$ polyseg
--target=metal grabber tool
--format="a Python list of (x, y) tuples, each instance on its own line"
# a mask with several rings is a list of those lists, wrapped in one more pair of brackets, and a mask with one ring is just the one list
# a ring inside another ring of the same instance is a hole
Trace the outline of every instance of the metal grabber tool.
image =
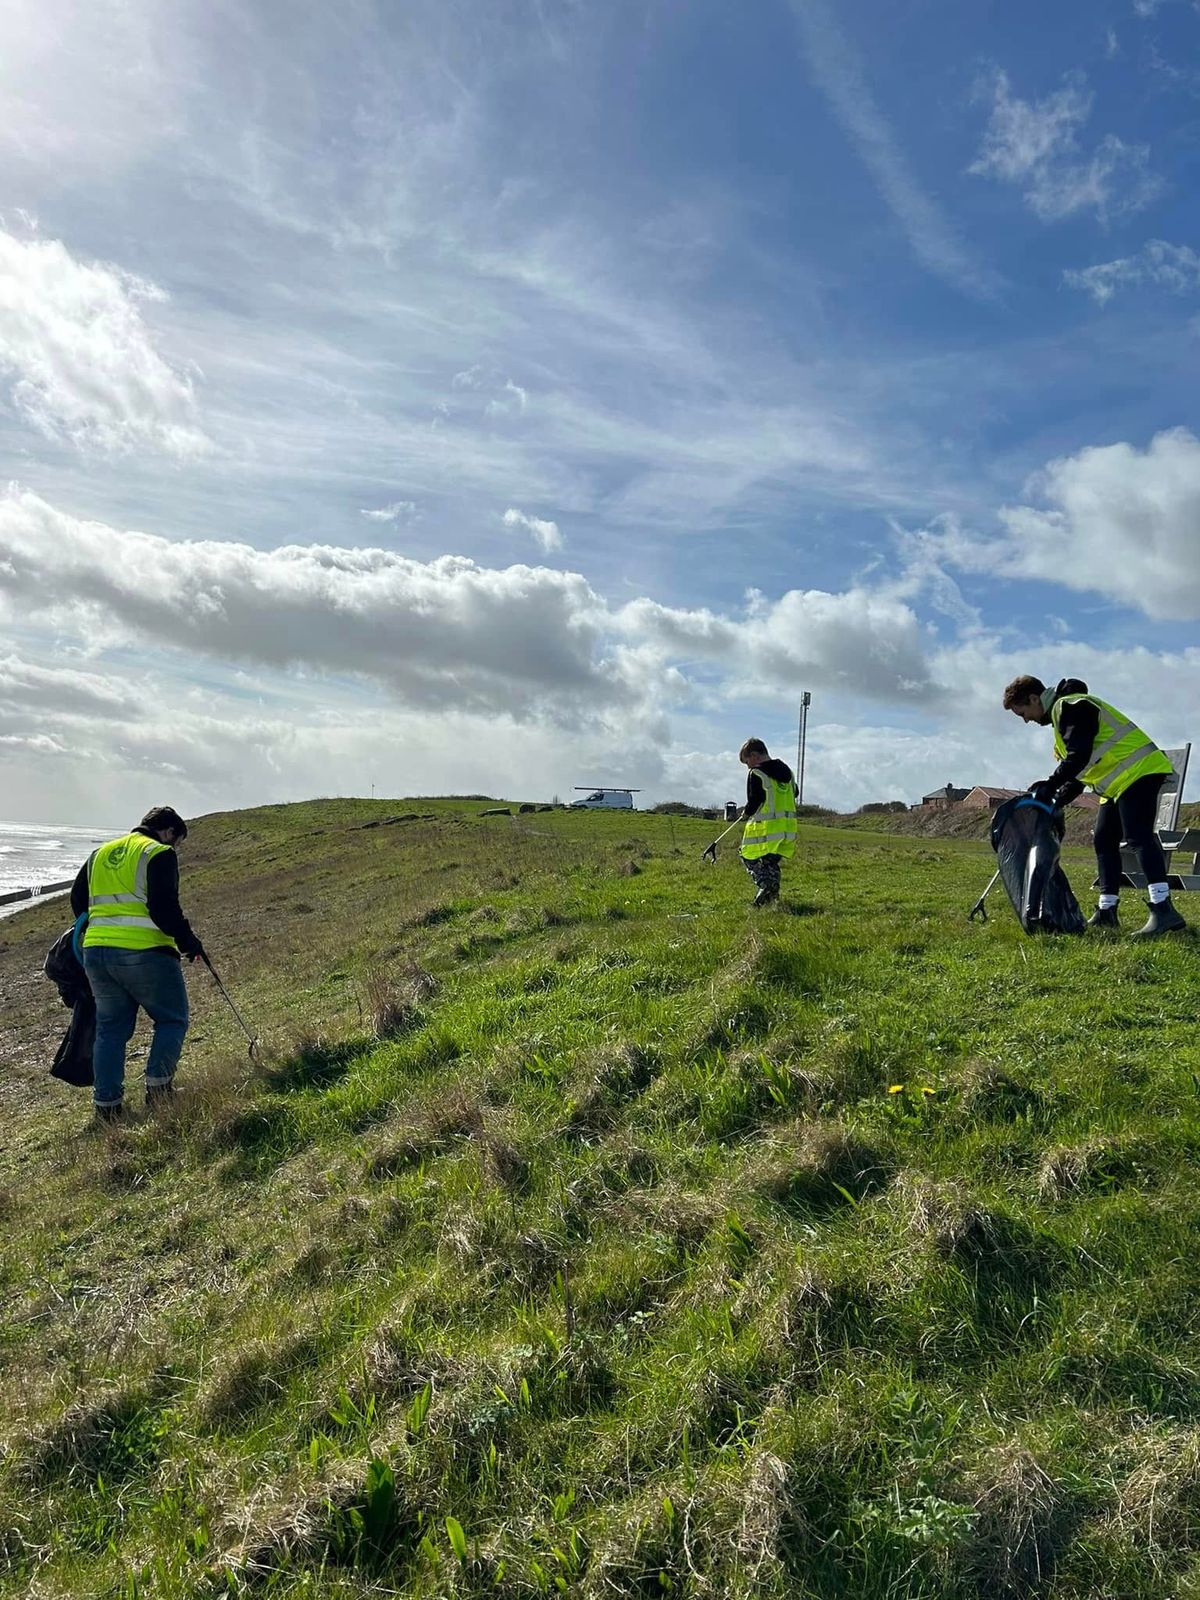
[(988, 895), (1000, 876), (1001, 872), (997, 871), (969, 913), (968, 920), (972, 921), (978, 916), (981, 920), (986, 922), (987, 914), (985, 902)]
[(257, 1038), (250, 1031), (224, 985), (220, 977), (208, 956), (205, 952), (201, 958), (208, 969), (219, 991), (238, 1023), (248, 1042), (250, 1059), (254, 1058), (257, 1045)]
[(716, 859), (716, 846), (731, 831), (741, 823), (743, 819), (739, 815), (702, 853), (702, 859), (715, 865)]

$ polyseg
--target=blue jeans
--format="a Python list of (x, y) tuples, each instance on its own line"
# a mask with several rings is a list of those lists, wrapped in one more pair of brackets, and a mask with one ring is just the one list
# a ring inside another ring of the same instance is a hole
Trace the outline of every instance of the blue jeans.
[(123, 1096), (126, 1047), (134, 1031), (139, 1005), (151, 1016), (155, 1026), (146, 1067), (147, 1088), (172, 1082), (188, 1027), (188, 998), (180, 962), (166, 951), (125, 949), (103, 946), (84, 946), (83, 963), (96, 1003), (96, 1031), (93, 1055), (95, 1105), (109, 1106), (121, 1103)]

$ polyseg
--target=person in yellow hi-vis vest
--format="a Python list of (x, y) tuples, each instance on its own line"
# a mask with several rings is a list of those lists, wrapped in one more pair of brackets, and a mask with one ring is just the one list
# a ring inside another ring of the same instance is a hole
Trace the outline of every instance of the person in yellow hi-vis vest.
[(204, 956), (203, 946), (179, 906), (176, 847), (187, 835), (186, 823), (172, 807), (160, 806), (149, 811), (135, 830), (99, 847), (82, 866), (72, 889), (71, 904), (74, 915), (88, 914), (83, 939), (83, 963), (96, 1003), (96, 1031), (93, 1055), (95, 1115), (103, 1123), (122, 1117), (126, 1049), (141, 1006), (155, 1023), (145, 1076), (146, 1105), (151, 1110), (173, 1094), (175, 1073), (188, 1027), (188, 999), (180, 962), (181, 955), (193, 961)]
[(1117, 929), (1119, 896), (1122, 878), (1121, 842), (1135, 850), (1147, 879), (1150, 908), (1148, 921), (1132, 937), (1151, 937), (1186, 928), (1185, 920), (1171, 902), (1165, 855), (1155, 829), (1158, 798), (1164, 779), (1174, 770), (1165, 754), (1131, 719), (1089, 691), (1085, 681), (1068, 678), (1049, 689), (1036, 677), (1022, 674), (1005, 687), (1003, 705), (1027, 723), (1052, 726), (1058, 764), (1053, 773), (1028, 792), (1049, 805), (1066, 805), (1088, 786), (1100, 799), (1094, 830), (1094, 845), (1098, 864), (1099, 904), (1088, 925), (1095, 929)]
[(780, 894), (782, 861), (794, 855), (797, 828), (796, 797), (792, 770), (784, 762), (770, 757), (768, 747), (761, 739), (749, 738), (739, 752), (739, 761), (748, 768), (747, 795), (741, 818), (745, 821), (741, 849), (742, 860), (758, 890), (752, 905), (761, 907), (777, 900)]

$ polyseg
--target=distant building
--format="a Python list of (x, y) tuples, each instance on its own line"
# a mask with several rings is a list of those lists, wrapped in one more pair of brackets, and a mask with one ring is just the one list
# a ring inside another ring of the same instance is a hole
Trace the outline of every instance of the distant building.
[(981, 785), (977, 785), (966, 793), (960, 803), (961, 807), (965, 809), (993, 810), (1004, 801), (1015, 798), (1025, 791)]
[[(978, 785), (969, 791), (959, 803), (962, 809), (994, 810), (997, 806), (1026, 792), (1021, 790)], [(1099, 802), (1096, 796), (1089, 791), (1084, 791), (1079, 797), (1069, 803), (1084, 809), (1093, 810), (1098, 806)]]
[(955, 787), (948, 782), (944, 787), (922, 797), (919, 808), (936, 809), (947, 809), (962, 802), (968, 794), (968, 790)]

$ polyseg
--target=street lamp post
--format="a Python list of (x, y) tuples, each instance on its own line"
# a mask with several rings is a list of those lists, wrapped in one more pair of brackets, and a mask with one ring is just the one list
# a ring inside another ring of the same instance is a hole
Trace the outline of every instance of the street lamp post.
[(798, 737), (797, 768), (798, 781), (797, 788), (797, 806), (801, 805), (803, 800), (808, 711), (811, 701), (811, 693), (803, 690), (800, 706)]

